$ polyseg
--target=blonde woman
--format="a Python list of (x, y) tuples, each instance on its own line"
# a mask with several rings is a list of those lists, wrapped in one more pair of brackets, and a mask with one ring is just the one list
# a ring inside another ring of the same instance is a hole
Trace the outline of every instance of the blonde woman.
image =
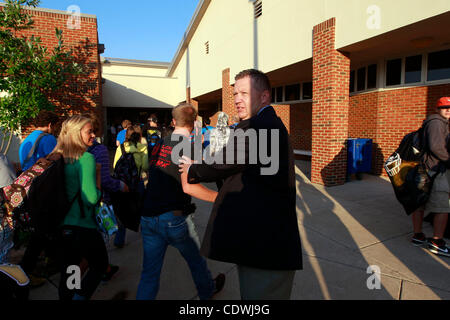
[[(53, 153), (61, 153), (65, 161), (65, 180), (67, 196), (70, 202), (75, 199), (63, 222), (61, 247), (62, 265), (61, 278), (59, 288), (59, 296), (61, 300), (86, 300), (90, 298), (99, 284), (108, 266), (108, 256), (103, 239), (97, 228), (94, 216), (96, 206), (100, 198), (99, 182), (96, 178), (96, 163), (93, 155), (87, 152), (87, 148), (93, 145), (95, 136), (91, 119), (80, 115), (74, 115), (63, 123), (60, 135), (57, 144)], [(68, 277), (67, 268), (72, 265), (79, 265), (83, 257), (89, 263), (89, 270), (81, 283), (81, 289), (69, 290), (66, 283)]]

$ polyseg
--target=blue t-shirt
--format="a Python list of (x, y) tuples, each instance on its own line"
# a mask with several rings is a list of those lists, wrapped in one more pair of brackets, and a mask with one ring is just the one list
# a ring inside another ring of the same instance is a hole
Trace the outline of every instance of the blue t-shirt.
[(125, 142), (126, 136), (126, 131), (128, 130), (124, 129), (120, 131), (117, 135), (117, 136), (116, 140), (119, 141), (120, 144), (123, 144)]
[(214, 129), (215, 128), (211, 126), (207, 126), (202, 128), (202, 135), (204, 135), (204, 139), (203, 146), (206, 148), (210, 143), (210, 133), (212, 129)]
[(57, 143), (56, 139), (53, 135), (49, 134), (41, 138), (39, 144), (36, 148), (34, 153), (29, 160), (25, 164), (24, 162), (28, 154), (38, 137), (44, 131), (35, 130), (24, 140), (20, 146), (19, 151), (19, 158), (23, 172), (33, 166), (38, 159), (45, 157), (52, 152), (55, 147)]

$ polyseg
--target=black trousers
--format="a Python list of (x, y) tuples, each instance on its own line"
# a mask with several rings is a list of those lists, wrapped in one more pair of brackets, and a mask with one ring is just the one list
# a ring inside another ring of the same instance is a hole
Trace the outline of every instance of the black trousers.
[[(71, 300), (75, 293), (87, 299), (89, 299), (95, 291), (101, 281), (103, 275), (106, 271), (108, 266), (108, 254), (101, 233), (95, 229), (91, 229), (71, 226), (65, 226), (62, 231), (61, 254), (62, 263), (61, 278), (59, 288), (59, 298), (62, 300)], [(89, 267), (88, 271), (82, 280), (80, 289), (69, 289), (67, 283), (68, 278), (74, 274), (67, 272), (68, 267), (73, 265), (78, 267), (83, 257), (87, 260)]]
[(60, 239), (57, 237), (59, 236), (56, 232), (52, 234), (46, 234), (38, 231), (34, 231), (31, 235), (30, 239), (25, 251), (24, 255), (20, 264), (23, 270), (29, 275), (36, 268), (38, 258), (43, 251), (45, 251), (47, 255), (53, 258), (57, 259), (57, 252), (59, 251), (58, 244)]
[(14, 301), (12, 300), (23, 301), (28, 300), (29, 292), (29, 286), (19, 286), (16, 281), (12, 279), (0, 271), (0, 300), (3, 304), (5, 301)]

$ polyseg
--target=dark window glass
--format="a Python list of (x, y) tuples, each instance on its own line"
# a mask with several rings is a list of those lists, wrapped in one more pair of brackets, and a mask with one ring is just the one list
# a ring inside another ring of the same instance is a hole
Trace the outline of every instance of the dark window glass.
[(435, 52), (428, 54), (428, 81), (438, 80), (445, 79), (450, 79), (450, 50), (445, 50), (443, 51)]
[(405, 59), (405, 83), (414, 83), (419, 82), (421, 81), (422, 65), (422, 57), (423, 56), (419, 55), (418, 56), (414, 56), (408, 57)]
[(303, 95), (302, 99), (304, 100), (308, 100), (312, 99), (313, 92), (312, 83), (313, 82), (306, 82), (308, 83), (303, 83)]
[(401, 78), (402, 60), (400, 59), (393, 59), (395, 60), (391, 60), (387, 61), (386, 80), (386, 85), (389, 86), (401, 84)]
[(283, 100), (283, 87), (280, 87), (276, 88), (276, 102), (282, 102)]
[(289, 85), (285, 87), (285, 101), (289, 101), (300, 100), (300, 84), (295, 84), (293, 85)]
[(275, 94), (275, 88), (272, 88), (271, 97), (271, 102), (274, 103), (275, 101), (275, 96), (276, 92)]
[(357, 91), (360, 91), (365, 89), (366, 75), (366, 69), (364, 68), (359, 68), (357, 72)]
[(367, 85), (367, 89), (372, 89), (377, 87), (377, 65), (375, 64), (373, 64), (368, 66)]
[(350, 72), (350, 92), (354, 92), (355, 90), (355, 72), (354, 70)]

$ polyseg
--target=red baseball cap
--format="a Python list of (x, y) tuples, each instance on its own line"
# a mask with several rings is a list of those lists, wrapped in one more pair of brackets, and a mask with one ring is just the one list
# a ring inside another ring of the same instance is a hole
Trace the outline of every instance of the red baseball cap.
[(450, 108), (450, 97), (443, 97), (439, 99), (437, 103), (437, 108)]

